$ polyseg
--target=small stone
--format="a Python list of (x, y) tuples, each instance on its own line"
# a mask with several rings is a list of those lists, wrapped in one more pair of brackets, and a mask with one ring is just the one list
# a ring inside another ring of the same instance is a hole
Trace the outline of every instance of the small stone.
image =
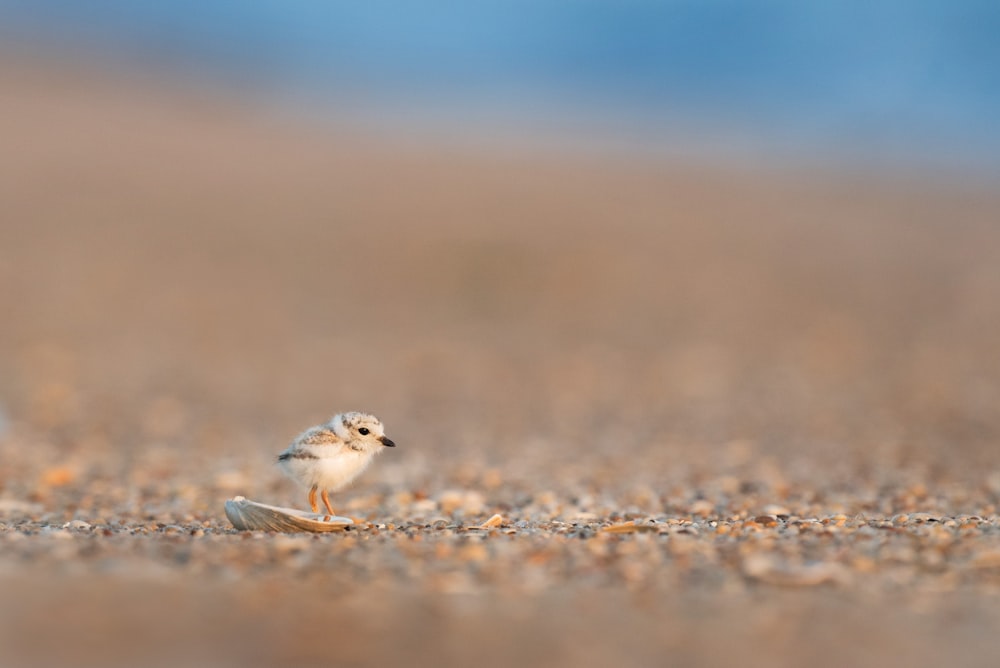
[(705, 499), (699, 499), (690, 504), (689, 509), (690, 513), (694, 515), (698, 515), (702, 517), (706, 517), (710, 515), (714, 512), (714, 505), (709, 501)]
[(76, 479), (76, 473), (67, 467), (55, 467), (46, 470), (42, 473), (40, 481), (43, 486), (50, 487), (59, 487), (67, 485), (71, 483)]
[(412, 504), (411, 509), (410, 508), (412, 514), (418, 516), (431, 513), (436, 511), (438, 507), (438, 503), (431, 499), (421, 499)]
[(443, 513), (451, 514), (463, 506), (464, 502), (464, 492), (456, 490), (446, 490), (441, 493), (438, 498), (438, 504)]
[(637, 524), (633, 521), (629, 521), (624, 523), (608, 526), (601, 529), (602, 533), (626, 533), (649, 532), (658, 532), (658, 526), (651, 524)]

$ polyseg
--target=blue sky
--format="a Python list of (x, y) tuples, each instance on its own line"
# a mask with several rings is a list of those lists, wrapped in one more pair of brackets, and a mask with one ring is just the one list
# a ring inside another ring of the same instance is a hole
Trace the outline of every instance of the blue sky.
[(166, 4), (121, 0), (0, 2), (0, 41), (85, 50), (138, 67), (151, 67), (273, 97), (336, 110), (344, 92), (402, 116), (489, 119), (560, 113), (638, 123), (649, 133), (691, 125), (753, 134), (785, 142), (936, 153), (994, 153), (1000, 143), (1000, 3), (980, 1), (885, 0), (825, 2), (729, 0), (594, 1), (370, 2), (178, 0)]

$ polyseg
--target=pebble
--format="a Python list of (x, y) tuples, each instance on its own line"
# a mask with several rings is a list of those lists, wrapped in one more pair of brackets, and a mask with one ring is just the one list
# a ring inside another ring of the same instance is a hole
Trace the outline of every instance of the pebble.
[(715, 507), (713, 503), (705, 499), (700, 499), (690, 504), (689, 508), (689, 512), (694, 515), (698, 515), (704, 517), (711, 515), (714, 511)]
[[(504, 481), (500, 470), (490, 471), (491, 486), (475, 489), (477, 476), (444, 467), (433, 480), (405, 489), (370, 488), (345, 492), (338, 504), (358, 516), (358, 523), (342, 534), (275, 534), (234, 531), (221, 511), (225, 493), (251, 480), (266, 479), (266, 473), (213, 467), (211, 462), (192, 460), (190, 471), (172, 463), (171, 474), (185, 478), (183, 486), (151, 483), (134, 494), (89, 471), (40, 505), (28, 500), (37, 477), (11, 475), (0, 504), (0, 564), (33, 563), (47, 569), (80, 568), (85, 558), (181, 576), (192, 571), (283, 576), (304, 570), (349, 589), (359, 582), (378, 582), (387, 587), (446, 589), (473, 592), (493, 588), (527, 592), (582, 583), (645, 592), (675, 592), (680, 588), (739, 591), (747, 587), (829, 587), (887, 595), (920, 582), (924, 590), (952, 591), (957, 585), (996, 584), (1000, 574), (1000, 530), (992, 493), (986, 488), (940, 490), (926, 483), (917, 504), (914, 483), (872, 491), (817, 493), (816, 486), (782, 480), (781, 502), (767, 500), (767, 485), (735, 474), (708, 480), (699, 488), (677, 480), (668, 490), (623, 482), (614, 491), (580, 490), (554, 468), (539, 492), (523, 481)], [(21, 451), (1, 451), (12, 471), (28, 470)], [(283, 487), (272, 501), (283, 505), (298, 498)], [(57, 504), (73, 503), (71, 516)]]

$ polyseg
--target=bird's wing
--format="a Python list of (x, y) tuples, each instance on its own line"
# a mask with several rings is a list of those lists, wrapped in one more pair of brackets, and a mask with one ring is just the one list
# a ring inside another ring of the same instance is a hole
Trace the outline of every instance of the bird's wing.
[(285, 451), (278, 455), (278, 461), (283, 462), (292, 459), (314, 459), (318, 457), (311, 446), (324, 445), (336, 445), (344, 443), (334, 432), (320, 427), (313, 427), (300, 434)]
[(343, 442), (335, 433), (329, 430), (318, 428), (319, 429), (310, 430), (301, 435), (295, 442), (294, 446), (333, 444), (339, 444)]

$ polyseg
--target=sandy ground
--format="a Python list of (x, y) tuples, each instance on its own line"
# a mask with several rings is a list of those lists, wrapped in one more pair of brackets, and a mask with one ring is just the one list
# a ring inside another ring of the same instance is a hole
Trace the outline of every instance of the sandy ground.
[[(993, 666), (1000, 651), (1000, 466), (1000, 196), (986, 186), (894, 174), (655, 160), (585, 152), (482, 150), (375, 137), (268, 116), (204, 91), (177, 92), (161, 84), (8, 61), (0, 71), (0, 664), (17, 665), (506, 665)], [(274, 457), (299, 430), (350, 408), (377, 413), (398, 445), (333, 502), (360, 523), (350, 532), (321, 536), (238, 533), (225, 522), (223, 501), (235, 495), (301, 508), (306, 496), (272, 466)], [(498, 527), (477, 528), (498, 513)]]

